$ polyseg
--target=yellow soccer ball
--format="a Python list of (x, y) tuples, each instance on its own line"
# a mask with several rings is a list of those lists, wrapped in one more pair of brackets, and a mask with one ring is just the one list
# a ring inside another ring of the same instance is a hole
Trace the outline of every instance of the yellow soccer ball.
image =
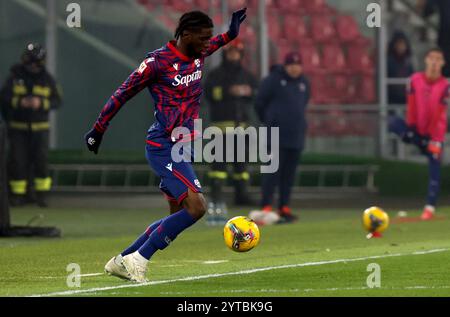
[(225, 243), (227, 247), (234, 251), (239, 252), (246, 252), (252, 249), (258, 245), (260, 238), (260, 232), (258, 227), (255, 222), (251, 219), (243, 216), (239, 216), (231, 219), (225, 224), (223, 232), (224, 236)]
[(389, 216), (385, 211), (378, 207), (370, 207), (364, 211), (363, 216), (363, 225), (365, 229), (371, 233), (380, 233), (386, 230), (389, 224)]

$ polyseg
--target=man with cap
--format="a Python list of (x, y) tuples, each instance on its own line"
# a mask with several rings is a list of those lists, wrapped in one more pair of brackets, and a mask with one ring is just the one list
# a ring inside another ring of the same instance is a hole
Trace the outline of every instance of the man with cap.
[(273, 212), (273, 197), (277, 185), (279, 189), (278, 211), (280, 216), (280, 222), (292, 222), (298, 219), (290, 210), (290, 198), (291, 190), (295, 180), (296, 171), (304, 145), (307, 126), (305, 113), (310, 97), (310, 84), (303, 72), (301, 55), (295, 51), (286, 55), (283, 65), (273, 66), (270, 75), (261, 82), (256, 99), (256, 111), (262, 123), (269, 128), (274, 127), (279, 127), (279, 168), (277, 172), (263, 175), (262, 189), (263, 195), (261, 204), (265, 213)]
[[(238, 39), (236, 39), (224, 48), (222, 63), (216, 68), (211, 71), (206, 81), (205, 91), (205, 95), (209, 105), (209, 114), (212, 126), (218, 127), (225, 133), (227, 127), (241, 127), (245, 128), (248, 124), (250, 119), (250, 113), (253, 104), (257, 82), (253, 75), (241, 64), (244, 56), (244, 44)], [(213, 162), (211, 170), (208, 174), (211, 184), (211, 205), (209, 209), (215, 209), (221, 212), (225, 207), (223, 196), (223, 185), (227, 182), (228, 176), (226, 162)], [(234, 201), (236, 205), (248, 205), (252, 203), (250, 199), (247, 191), (250, 178), (245, 162), (235, 162), (233, 164), (233, 172), (232, 177), (234, 188)], [(224, 144), (224, 156), (227, 150), (226, 144)]]
[[(27, 193), (29, 199), (30, 189), (35, 188), (37, 204), (41, 207), (47, 207), (46, 193), (50, 190), (51, 184), (48, 168), (49, 116), (50, 110), (58, 108), (61, 103), (61, 97), (54, 78), (48, 73), (45, 66), (46, 62), (46, 51), (41, 45), (30, 43), (26, 47), (21, 57), (21, 62), (12, 67), (9, 75), (0, 92), (0, 104), (8, 126), (9, 146), (9, 164), (8, 171), (11, 196), (10, 203), (18, 207), (26, 203)], [(30, 179), (33, 184), (28, 184)]]

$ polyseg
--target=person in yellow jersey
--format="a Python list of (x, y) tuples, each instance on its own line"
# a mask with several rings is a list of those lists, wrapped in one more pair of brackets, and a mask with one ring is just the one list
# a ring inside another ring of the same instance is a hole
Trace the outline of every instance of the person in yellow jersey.
[[(49, 111), (58, 108), (61, 104), (61, 96), (54, 79), (46, 69), (46, 51), (40, 44), (28, 44), (21, 57), (21, 62), (11, 67), (10, 75), (0, 90), (0, 106), (8, 127), (9, 153), (8, 171), (10, 190), (10, 203), (14, 206), (24, 205), (29, 197), (29, 189), (34, 188), (37, 204), (41, 207), (47, 207), (47, 193), (51, 187), (51, 180), (48, 169), (49, 125)], [(27, 184), (31, 180), (33, 184)]]

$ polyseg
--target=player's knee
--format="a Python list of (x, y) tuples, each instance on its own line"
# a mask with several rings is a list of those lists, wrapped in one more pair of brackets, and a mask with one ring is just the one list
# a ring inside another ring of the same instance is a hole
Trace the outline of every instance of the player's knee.
[(205, 198), (201, 194), (197, 194), (189, 197), (185, 200), (185, 206), (189, 213), (197, 220), (203, 217), (207, 210), (207, 206)]

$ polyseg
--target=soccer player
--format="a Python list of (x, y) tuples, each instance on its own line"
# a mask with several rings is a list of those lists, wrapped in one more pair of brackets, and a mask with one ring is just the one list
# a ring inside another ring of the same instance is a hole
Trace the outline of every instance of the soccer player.
[[(170, 215), (151, 224), (139, 238), (120, 254), (112, 258), (105, 266), (105, 271), (109, 274), (137, 282), (146, 282), (147, 263), (156, 250), (163, 250), (183, 231), (199, 220), (206, 211), (206, 202), (201, 190), (201, 186), (190, 162), (173, 162), (170, 151), (176, 142), (189, 141), (195, 137), (198, 131), (194, 131), (194, 121), (198, 116), (202, 92), (201, 81), (205, 58), (238, 36), (240, 25), (246, 18), (246, 8), (233, 12), (228, 32), (213, 37), (213, 22), (209, 16), (198, 10), (182, 14), (175, 32), (175, 40), (170, 41), (164, 46), (148, 54), (142, 63), (114, 93), (104, 107), (93, 127), (84, 137), (89, 150), (97, 154), (103, 135), (112, 119), (126, 102), (144, 88), (148, 89), (155, 102), (155, 114), (156, 122), (149, 128), (146, 143), (146, 157), (152, 169), (161, 179), (159, 187), (168, 200), (170, 208)], [(188, 135), (174, 136), (171, 132), (178, 127), (183, 127), (192, 132)]]
[(390, 131), (400, 136), (405, 143), (415, 144), (428, 159), (429, 165), (429, 180), (427, 202), (421, 216), (421, 220), (429, 220), (434, 216), (440, 185), (441, 159), (444, 139), (447, 128), (447, 108), (449, 100), (450, 88), (449, 82), (443, 77), (442, 72), (445, 62), (443, 51), (438, 48), (430, 50), (426, 55), (425, 60), (426, 67), (425, 72), (416, 73), (411, 77), (408, 92), (406, 121), (395, 116), (390, 118), (389, 127)]

